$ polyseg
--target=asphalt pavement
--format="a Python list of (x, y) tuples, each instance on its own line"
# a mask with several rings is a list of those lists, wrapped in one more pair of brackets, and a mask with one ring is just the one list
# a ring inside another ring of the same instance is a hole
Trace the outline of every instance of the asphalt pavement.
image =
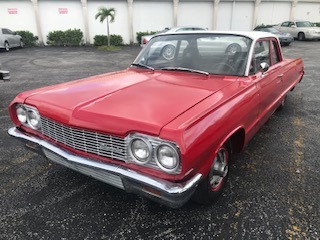
[(82, 78), (102, 73), (124, 69), (129, 66), (139, 51), (140, 47), (123, 47), (120, 51), (111, 52), (99, 51), (91, 47), (67, 48), (25, 48), (0, 53), (0, 62), (2, 68), (11, 72), (11, 82), (0, 82), (0, 239), (171, 239), (320, 239), (320, 113), (320, 73), (319, 69), (320, 41), (293, 42), (289, 47), (282, 48), (286, 58), (302, 57), (305, 64), (305, 75), (302, 82), (289, 94), (284, 109), (275, 113), (249, 143), (243, 152), (234, 156), (227, 185), (223, 194), (215, 204), (208, 206), (198, 205), (190, 201), (180, 209), (173, 210), (141, 197), (133, 195), (48, 161), (44, 158), (24, 149), (20, 143), (7, 135), (7, 129), (13, 126), (8, 115), (7, 107), (12, 99), (20, 92), (27, 90)]

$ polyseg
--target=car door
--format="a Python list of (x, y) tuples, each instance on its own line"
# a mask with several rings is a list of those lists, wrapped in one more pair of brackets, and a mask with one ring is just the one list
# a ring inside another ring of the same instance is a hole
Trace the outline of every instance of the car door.
[(19, 46), (19, 41), (18, 43), (17, 38), (14, 33), (15, 32), (10, 31), (12, 30), (7, 29), (3, 29), (3, 33), (5, 37), (9, 43), (10, 47), (15, 47)]
[[(281, 71), (281, 62), (278, 43), (276, 39), (264, 39), (256, 42), (252, 59), (250, 74), (254, 77), (260, 97), (260, 119), (264, 122), (275, 111), (277, 106), (276, 103), (278, 102), (282, 92), (283, 92), (283, 86), (282, 79), (283, 75)], [(259, 69), (259, 65), (262, 63), (266, 63), (269, 65), (269, 69), (263, 73)]]
[(286, 32), (287, 32), (293, 35), (293, 36), (297, 36), (299, 30), (298, 30), (296, 25), (295, 22), (291, 22), (293, 21), (289, 22), (288, 21), (288, 26)]

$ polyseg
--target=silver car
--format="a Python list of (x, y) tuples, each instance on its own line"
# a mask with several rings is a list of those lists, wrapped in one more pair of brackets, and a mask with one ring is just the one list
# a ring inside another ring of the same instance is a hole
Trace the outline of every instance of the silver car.
[(193, 31), (206, 30), (205, 28), (189, 26), (180, 26), (176, 27), (170, 28), (165, 28), (165, 29), (153, 35), (146, 35), (141, 37), (141, 45), (139, 46), (143, 47), (147, 44), (152, 37), (158, 34), (165, 33), (170, 33), (186, 31)]
[(23, 47), (24, 45), (22, 37), (15, 32), (10, 30), (11, 29), (4, 28), (0, 28), (0, 49), (5, 49), (3, 50), (8, 51), (11, 49), (9, 48), (19, 47)]
[(273, 27), (282, 32), (286, 32), (291, 34), (294, 38), (296, 38), (301, 41), (301, 40), (310, 39), (320, 39), (320, 29), (319, 27), (315, 27), (311, 22), (307, 21), (287, 21)]

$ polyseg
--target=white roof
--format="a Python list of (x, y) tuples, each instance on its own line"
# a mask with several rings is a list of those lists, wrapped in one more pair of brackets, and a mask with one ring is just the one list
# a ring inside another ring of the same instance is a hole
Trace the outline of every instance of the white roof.
[(268, 32), (256, 31), (183, 31), (185, 32), (171, 33), (163, 33), (158, 35), (175, 34), (173, 35), (178, 34), (200, 34), (198, 33), (205, 34), (221, 34), (236, 35), (248, 37), (252, 39), (252, 40), (256, 40), (262, 38), (273, 37), (277, 37), (273, 34)]

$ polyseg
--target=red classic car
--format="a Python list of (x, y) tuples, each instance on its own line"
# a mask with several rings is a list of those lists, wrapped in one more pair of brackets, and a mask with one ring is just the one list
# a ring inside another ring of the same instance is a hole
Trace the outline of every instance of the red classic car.
[(228, 176), (228, 164), (232, 152), (240, 152), (252, 137), (273, 113), (277, 109), (283, 106), (287, 95), (303, 77), (304, 71), (302, 59), (283, 59), (279, 39), (274, 35), (264, 32), (223, 32), (197, 31), (157, 35), (151, 39), (128, 69), (118, 72), (99, 75), (80, 80), (20, 93), (9, 106), (10, 117), (16, 126), (8, 130), (9, 134), (23, 141), (28, 148), (39, 152), (55, 162), (132, 193), (137, 193), (174, 208), (181, 206), (191, 198), (200, 203), (211, 203), (220, 195)]

